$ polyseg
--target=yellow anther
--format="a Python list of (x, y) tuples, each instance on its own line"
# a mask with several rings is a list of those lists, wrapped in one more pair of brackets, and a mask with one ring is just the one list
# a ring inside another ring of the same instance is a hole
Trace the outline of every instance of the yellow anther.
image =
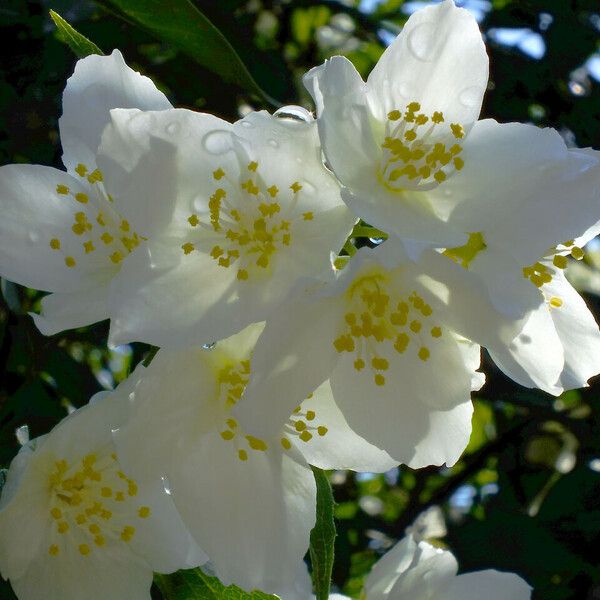
[(413, 320), (410, 324), (409, 326), (412, 332), (417, 333), (421, 330), (422, 325), (420, 321), (416, 320)]
[(86, 228), (84, 224), (80, 223), (76, 223), (72, 225), (72, 230), (74, 234), (79, 236), (84, 234), (86, 230)]
[(302, 188), (302, 186), (299, 182), (295, 181), (290, 187), (290, 188), (294, 193), (298, 193)]
[(97, 223), (101, 226), (104, 227), (106, 224), (103, 213), (101, 212), (99, 212), (96, 218)]
[(72, 268), (76, 266), (76, 262), (74, 258), (70, 256), (66, 256), (64, 260), (67, 267)]
[(59, 183), (56, 187), (56, 192), (61, 195), (65, 195), (69, 194), (69, 189), (66, 185), (60, 184)]
[(409, 130), (405, 132), (404, 136), (406, 140), (410, 142), (414, 141), (417, 137), (417, 134), (415, 130)]
[(181, 246), (185, 255), (187, 255), (193, 252), (195, 248), (194, 244), (189, 242), (186, 242)]
[(97, 182), (102, 182), (103, 180), (103, 176), (102, 172), (98, 169), (93, 170), (87, 178), (87, 179), (90, 184), (93, 184)]
[(137, 485), (134, 481), (130, 480), (128, 482), (128, 488), (127, 492), (129, 496), (136, 496), (138, 492), (138, 487)]
[(62, 534), (66, 533), (69, 529), (69, 525), (66, 521), (62, 521), (57, 524), (57, 529), (58, 533)]
[(250, 435), (247, 435), (246, 438), (250, 447), (254, 450), (261, 451), (267, 451), (267, 444), (263, 440), (254, 437)]
[(421, 108), (421, 106), (419, 102), (413, 101), (415, 102), (412, 102), (407, 105), (407, 109), (411, 112), (416, 112), (420, 110)]
[(464, 131), (463, 127), (459, 124), (454, 123), (450, 125), (453, 136), (458, 139), (462, 139), (464, 136)]
[(306, 419), (309, 421), (311, 421), (315, 419), (316, 415), (315, 411), (309, 410), (306, 413)]
[(57, 556), (59, 553), (59, 547), (55, 544), (50, 545), (50, 546), (48, 551), (51, 556)]
[(313, 212), (310, 211), (308, 212), (303, 213), (303, 218), (305, 221), (309, 221), (313, 220), (314, 216)]
[(109, 498), (112, 497), (113, 492), (112, 488), (108, 487), (102, 487), (101, 490), (101, 496), (105, 498)]
[(253, 161), (249, 163), (247, 167), (249, 171), (256, 172), (258, 165), (258, 163), (254, 161)]
[(54, 250), (59, 250), (61, 247), (61, 243), (59, 239), (55, 238), (54, 238), (50, 240), (50, 248)]
[(196, 214), (192, 214), (188, 219), (189, 224), (193, 227), (196, 227), (200, 222), (199, 218)]
[(120, 225), (120, 229), (124, 232), (129, 232), (130, 230), (130, 225), (128, 221), (126, 220), (122, 220)]
[(125, 501), (125, 497), (123, 492), (122, 491), (118, 491), (115, 495), (115, 498), (114, 498), (116, 502), (123, 502)]
[(454, 166), (459, 172), (464, 167), (464, 163), (465, 164), (463, 159), (459, 157), (455, 157), (453, 161)]
[(325, 426), (319, 426), (317, 429), (318, 435), (322, 437), (326, 435), (328, 431), (328, 428)]
[(249, 276), (248, 271), (244, 269), (240, 269), (237, 273), (237, 279), (240, 280), (247, 280)]
[(360, 359), (356, 359), (354, 362), (354, 366), (355, 370), (359, 371), (363, 369), (365, 367), (365, 363), (364, 360)]
[(434, 179), (439, 183), (441, 183), (447, 179), (447, 177), (444, 171), (440, 170), (434, 174)]
[(85, 204), (89, 202), (89, 197), (84, 193), (79, 193), (75, 194), (75, 199), (80, 203)]
[(567, 257), (563, 255), (558, 254), (553, 257), (553, 265), (560, 269), (564, 269), (567, 267), (568, 263), (568, 259)]
[(86, 254), (88, 254), (94, 251), (95, 249), (94, 245), (92, 241), (88, 241), (83, 243), (83, 246)]
[(300, 440), (306, 443), (307, 442), (309, 442), (312, 438), (313, 437), (311, 433), (309, 431), (305, 430), (299, 435)]
[(85, 176), (87, 172), (87, 168), (84, 164), (80, 163), (76, 166), (75, 171), (80, 177), (84, 177)]
[(220, 257), (224, 254), (224, 250), (219, 246), (214, 246), (211, 251), (210, 254), (214, 259), (216, 259)]
[(275, 185), (273, 185), (268, 188), (267, 187), (267, 191), (272, 198), (276, 197), (279, 191), (278, 187)]
[(138, 516), (141, 518), (147, 518), (150, 516), (151, 512), (150, 508), (147, 506), (143, 506), (138, 509)]
[(440, 327), (438, 326), (436, 326), (431, 329), (431, 335), (432, 337), (437, 338), (441, 337), (442, 333), (442, 331)]
[(237, 428), (238, 424), (236, 420), (232, 418), (230, 418), (226, 420), (226, 422), (227, 426), (231, 429), (233, 429)]
[(76, 516), (76, 523), (79, 525), (83, 525), (87, 520), (86, 515), (81, 513)]
[(260, 190), (256, 184), (250, 179), (247, 180), (247, 181), (241, 184), (242, 189), (243, 189), (249, 194), (254, 195), (258, 195), (260, 191)]
[(225, 173), (223, 169), (221, 168), (216, 169), (218, 170), (213, 171), (213, 176), (215, 180), (219, 180), (225, 176)]
[(104, 520), (110, 520), (112, 517), (113, 516), (111, 511), (109, 510), (104, 509), (99, 512), (100, 517)]
[(389, 120), (393, 121), (397, 121), (401, 118), (402, 114), (399, 110), (393, 110), (389, 112), (387, 116)]
[(123, 255), (120, 251), (116, 251), (110, 255), (110, 260), (115, 264), (119, 264), (123, 259)]
[(88, 529), (90, 533), (94, 535), (98, 535), (101, 531), (100, 527), (96, 524), (91, 524)]
[(238, 457), (241, 461), (245, 461), (248, 460), (248, 456), (247, 452), (243, 449), (239, 449), (241, 450), (238, 450)]
[(400, 333), (396, 338), (394, 345), (395, 350), (400, 354), (404, 353), (408, 346), (410, 341), (410, 337), (405, 333)]
[(295, 420), (294, 426), (297, 432), (300, 432), (305, 430), (307, 426), (305, 422), (301, 420), (297, 420), (296, 422)]
[(571, 255), (574, 259), (579, 260), (583, 259), (584, 255), (584, 252), (580, 247), (574, 246), (571, 249)]
[(111, 235), (107, 232), (106, 232), (102, 234), (100, 239), (101, 239), (104, 244), (107, 245), (113, 242), (114, 239), (112, 235)]
[(226, 441), (231, 440), (235, 437), (235, 433), (233, 431), (229, 430), (225, 430), (220, 433), (221, 437)]
[(50, 512), (51, 516), (55, 519), (60, 519), (62, 516), (62, 511), (57, 507), (53, 507)]
[(280, 441), (281, 445), (284, 449), (288, 450), (290, 449), (292, 445), (290, 441), (287, 438), (283, 437), (282, 437)]
[(127, 542), (131, 541), (131, 540), (135, 534), (135, 528), (129, 525), (126, 525), (121, 532), (120, 537), (122, 541)]
[(439, 124), (444, 122), (444, 117), (442, 112), (435, 111), (437, 112), (434, 112), (431, 119), (435, 124)]
[(96, 535), (94, 539), (94, 543), (99, 547), (101, 547), (105, 545), (106, 544), (106, 540), (104, 536), (100, 535)]
[(377, 370), (388, 370), (389, 366), (389, 363), (387, 359), (378, 357), (373, 357), (371, 363), (373, 368)]
[(374, 375), (374, 381), (376, 385), (381, 386), (385, 385), (385, 378), (382, 374), (378, 373)]
[(551, 297), (549, 302), (552, 307), (558, 308), (562, 306), (563, 304), (563, 300), (558, 297), (554, 296), (552, 297)]
[(90, 547), (86, 544), (80, 544), (78, 548), (81, 555), (86, 556), (90, 554)]
[(424, 346), (419, 349), (418, 353), (418, 357), (423, 361), (427, 361), (430, 356), (430, 352), (428, 348)]

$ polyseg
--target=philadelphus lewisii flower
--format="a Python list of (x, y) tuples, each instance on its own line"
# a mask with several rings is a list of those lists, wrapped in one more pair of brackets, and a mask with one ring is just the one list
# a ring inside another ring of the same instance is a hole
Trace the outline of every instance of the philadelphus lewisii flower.
[(480, 600), (484, 598), (491, 600), (529, 600), (531, 596), (531, 588), (524, 580), (515, 574), (489, 570), (457, 575), (458, 565), (453, 553), (435, 547), (424, 541), (418, 541), (412, 536), (407, 536), (399, 542), (376, 563), (366, 580), (362, 598), (366, 600)]
[[(116, 184), (117, 194), (128, 197), (127, 215), (173, 203), (169, 224), (128, 260), (114, 286), (113, 326), (110, 341), (115, 344), (139, 340), (162, 346), (180, 346), (212, 342), (232, 335), (251, 323), (261, 321), (282, 301), (298, 278), (317, 275), (330, 269), (329, 254), (340, 250), (356, 219), (341, 200), (338, 183), (323, 166), (316, 123), (311, 118), (307, 122), (278, 118), (263, 111), (251, 113), (233, 125), (210, 115), (181, 110), (151, 112), (113, 110), (110, 125), (105, 132), (100, 151), (107, 169), (122, 174)], [(152, 171), (146, 164), (161, 165)]]
[(109, 175), (98, 168), (96, 156), (102, 132), (109, 119), (109, 110), (116, 107), (135, 107), (148, 110), (165, 110), (172, 106), (150, 80), (129, 68), (124, 62), (121, 54), (116, 49), (111, 56), (90, 56), (78, 62), (73, 75), (68, 81), (63, 97), (63, 114), (59, 121), (64, 163), (68, 172), (37, 165), (7, 165), (0, 168), (0, 276), (32, 288), (53, 292), (42, 300), (42, 315), (33, 317), (41, 331), (47, 335), (109, 318), (108, 291), (110, 283), (129, 254), (142, 243), (146, 232), (144, 215), (132, 215), (131, 220), (124, 219), (120, 206), (120, 200), (112, 194)]
[(477, 370), (480, 359), (479, 347), (455, 334), (451, 326), (451, 305), (433, 307), (428, 299), (433, 298), (427, 274), (405, 254), (401, 244), (390, 240), (374, 250), (361, 249), (345, 269), (326, 283), (315, 282), (300, 290), (268, 320), (254, 352), (250, 384), (235, 412), (247, 429), (257, 435), (273, 435), (297, 403), (328, 378), (335, 401), (354, 431), (398, 461), (415, 468), (435, 464), (455, 464), (468, 442), (471, 430), (472, 406), (469, 393), (481, 387), (485, 378)]
[[(143, 373), (135, 391), (131, 419), (116, 435), (117, 448), (136, 477), (147, 478), (166, 476), (174, 501), (190, 531), (208, 556), (216, 573), (225, 584), (234, 583), (248, 590), (259, 589), (288, 599), (297, 597), (294, 587), (304, 569), (303, 558), (309, 546), (309, 533), (315, 522), (316, 489), (309, 463), (322, 468), (349, 468), (357, 470), (383, 472), (398, 464), (384, 452), (371, 445), (351, 430), (336, 405), (326, 383), (288, 413), (286, 421), (272, 438), (259, 438), (246, 433), (231, 413), (249, 379), (251, 352), (263, 325), (254, 325), (209, 349), (161, 350)], [(272, 403), (287, 394), (284, 387)], [(138, 444), (139, 439), (145, 439), (142, 453)]]
[[(448, 0), (411, 15), (403, 30), (382, 56), (365, 84), (349, 61), (336, 56), (308, 73), (304, 80), (317, 105), (319, 128), (326, 157), (344, 187), (342, 197), (357, 215), (388, 233), (417, 241), (416, 255), (429, 242), (479, 280), (479, 295), (489, 299), (490, 309), (521, 323), (521, 331), (507, 346), (490, 349), (497, 364), (517, 382), (559, 395), (563, 390), (586, 385), (589, 378), (600, 371), (600, 334), (591, 314), (561, 272), (567, 266), (569, 257), (582, 258), (581, 246), (599, 231), (589, 226), (600, 217), (600, 153), (587, 149), (568, 149), (557, 131), (519, 124), (499, 124), (492, 120), (477, 121), (488, 76), (488, 62), (478, 25), (468, 12)], [(481, 330), (477, 321), (470, 319), (461, 334), (487, 347), (487, 325)]]
[(48, 434), (25, 445), (13, 461), (0, 500), (0, 572), (11, 584), (19, 600), (79, 600), (83, 599), (149, 600), (153, 571), (166, 573), (203, 564), (207, 558), (190, 537), (160, 479), (133, 479), (115, 453), (111, 429), (126, 419), (129, 381), (110, 396), (99, 399), (69, 416)]

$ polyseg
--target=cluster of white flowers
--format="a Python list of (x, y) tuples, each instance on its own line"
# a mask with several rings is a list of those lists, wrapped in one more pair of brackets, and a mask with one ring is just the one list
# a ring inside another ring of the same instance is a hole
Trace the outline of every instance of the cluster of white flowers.
[[(582, 246), (600, 231), (600, 152), (567, 148), (555, 130), (478, 119), (488, 76), (488, 58), (475, 20), (449, 0), (415, 13), (364, 83), (348, 59), (336, 56), (304, 76), (317, 108), (316, 118), (297, 108), (252, 113), (232, 124), (210, 115), (173, 108), (151, 81), (128, 68), (119, 52), (80, 60), (65, 89), (60, 130), (66, 172), (42, 166), (10, 165), (0, 168), (0, 276), (48, 292), (34, 321), (45, 335), (110, 318), (110, 345), (141, 341), (161, 347), (149, 367), (140, 366), (121, 386), (72, 414), (47, 435), (26, 445), (12, 463), (0, 501), (0, 570), (21, 600), (148, 600), (153, 571), (166, 573), (208, 562), (223, 582), (277, 594), (286, 600), (311, 597), (304, 558), (315, 519), (315, 485), (310, 466), (382, 473), (400, 463), (415, 467), (456, 463), (470, 438), (472, 410), (470, 392), (481, 388), (480, 345), (487, 348), (497, 365), (516, 382), (554, 394), (583, 385), (600, 370), (600, 334), (591, 314), (563, 274), (570, 258), (582, 258)], [(367, 600), (417, 598), (444, 600), (479, 598), (528, 599), (529, 587), (518, 577), (493, 571), (457, 576), (454, 556), (408, 537), (377, 564), (366, 585)], [(376, 247), (339, 255), (359, 218), (381, 230), (388, 239)]]

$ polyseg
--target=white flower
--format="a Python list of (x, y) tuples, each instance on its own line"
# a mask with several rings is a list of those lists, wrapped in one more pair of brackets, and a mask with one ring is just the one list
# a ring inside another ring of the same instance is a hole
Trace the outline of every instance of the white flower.
[(25, 445), (12, 462), (0, 501), (0, 573), (10, 581), (19, 600), (79, 600), (83, 599), (149, 600), (153, 571), (170, 572), (204, 563), (207, 559), (192, 540), (160, 480), (134, 479), (115, 453), (111, 430), (126, 418), (129, 389), (128, 382), (109, 395), (73, 413), (48, 434)]
[[(231, 410), (242, 394), (249, 377), (250, 355), (262, 326), (253, 325), (209, 350), (199, 348), (174, 351), (161, 350), (143, 374), (134, 394), (132, 418), (116, 435), (117, 447), (136, 477), (167, 477), (174, 502), (198, 543), (206, 552), (219, 578), (226, 584), (234, 583), (248, 590), (258, 589), (287, 598), (295, 597), (294, 586), (305, 571), (303, 559), (309, 544), (309, 533), (315, 522), (315, 483), (308, 463), (324, 468), (349, 468), (382, 472), (397, 464), (384, 452), (370, 445), (351, 431), (332, 399), (328, 386), (324, 385), (296, 409), (272, 438), (260, 438), (247, 434), (231, 414)], [(143, 451), (139, 448), (138, 439), (145, 439)], [(283, 388), (273, 402), (287, 394)]]
[(261, 321), (280, 303), (297, 279), (330, 270), (329, 253), (340, 249), (356, 220), (340, 198), (339, 184), (323, 166), (316, 123), (277, 118), (265, 112), (251, 113), (233, 125), (210, 115), (183, 110), (156, 112), (113, 110), (101, 147), (102, 165), (114, 175), (116, 197), (126, 197), (125, 214), (164, 211), (165, 227), (129, 258), (114, 284), (111, 312), (114, 316), (110, 340), (114, 345), (137, 339), (164, 347), (209, 343), (236, 333), (250, 323)]
[(480, 600), (484, 597), (488, 600), (529, 600), (531, 596), (531, 587), (517, 575), (493, 570), (487, 570), (457, 575), (458, 565), (452, 553), (435, 547), (424, 541), (417, 542), (412, 536), (407, 536), (399, 542), (375, 564), (365, 583), (364, 596), (365, 600)]
[[(390, 240), (375, 250), (361, 249), (337, 279), (309, 290), (298, 289), (283, 307), (268, 320), (252, 358), (252, 377), (243, 399), (234, 411), (248, 430), (258, 435), (270, 435), (280, 427), (295, 404), (324, 381), (329, 379), (335, 400), (353, 430), (376, 446), (385, 450), (398, 461), (416, 468), (428, 465), (456, 462), (470, 439), (472, 408), (469, 393), (483, 384), (483, 374), (476, 372), (480, 360), (479, 347), (456, 335), (448, 323), (456, 290), (446, 288), (449, 305), (432, 307), (429, 299), (438, 300), (429, 288), (433, 285), (427, 273), (406, 256), (400, 244)], [(498, 319), (489, 327), (501, 330)], [(445, 266), (446, 259), (438, 255), (439, 262)]]
[(452, 0), (446, 0), (440, 4), (420, 10), (412, 15), (395, 41), (387, 48), (365, 83), (351, 63), (343, 57), (335, 56), (306, 74), (304, 81), (316, 104), (320, 132), (325, 154), (333, 170), (344, 187), (343, 196), (348, 205), (364, 220), (389, 232), (408, 238), (448, 246), (461, 244), (465, 233), (447, 226), (448, 214), (445, 206), (431, 201), (430, 191), (444, 188), (445, 182), (454, 177), (463, 179), (462, 169), (469, 159), (465, 146), (471, 128), (478, 118), (488, 77), (488, 59), (476, 21), (465, 10), (456, 8)]
[(90, 56), (78, 62), (63, 94), (63, 115), (59, 122), (63, 159), (67, 172), (36, 165), (9, 165), (0, 167), (0, 276), (21, 284), (54, 293), (42, 299), (42, 315), (33, 317), (41, 331), (48, 334), (108, 318), (107, 294), (110, 281), (119, 270), (121, 263), (142, 240), (144, 233), (137, 220), (126, 221), (115, 206), (108, 183), (97, 166), (96, 153), (102, 131), (109, 120), (109, 110), (116, 107), (162, 110), (172, 106), (151, 81), (127, 67), (120, 53), (115, 50), (111, 56)]

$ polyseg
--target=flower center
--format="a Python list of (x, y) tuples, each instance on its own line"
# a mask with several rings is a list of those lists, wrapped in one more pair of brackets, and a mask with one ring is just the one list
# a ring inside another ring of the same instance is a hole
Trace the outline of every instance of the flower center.
[[(250, 360), (243, 360), (236, 364), (228, 365), (222, 368), (219, 372), (217, 378), (219, 386), (219, 399), (224, 403), (227, 413), (224, 430), (220, 432), (221, 438), (228, 442), (232, 442), (241, 461), (247, 461), (251, 452), (264, 452), (268, 450), (268, 445), (265, 440), (246, 434), (241, 429), (237, 421), (229, 416), (231, 410), (241, 396), (249, 380), (250, 374)], [(290, 450), (292, 446), (291, 439), (296, 437), (303, 442), (308, 443), (314, 435), (325, 436), (329, 429), (323, 425), (317, 425), (315, 420), (317, 415), (316, 410), (309, 410), (303, 411), (301, 407), (297, 407), (283, 428), (280, 440), (281, 447), (285, 450)]]
[(75, 268), (80, 261), (90, 262), (94, 261), (98, 266), (117, 265), (145, 239), (132, 231), (129, 222), (122, 218), (113, 206), (113, 199), (106, 191), (103, 184), (103, 176), (100, 170), (96, 169), (90, 173), (85, 165), (79, 164), (75, 170), (87, 188), (87, 193), (81, 192), (73, 193), (67, 185), (59, 184), (56, 188), (56, 193), (61, 196), (71, 196), (80, 209), (73, 215), (74, 221), (71, 227), (72, 238), (53, 237), (48, 243), (52, 250), (63, 254), (65, 265), (70, 268)]
[(348, 310), (345, 315), (343, 331), (332, 343), (339, 353), (355, 353), (354, 367), (357, 372), (367, 368), (371, 371), (375, 385), (382, 386), (386, 383), (385, 373), (389, 368), (389, 358), (392, 351), (402, 355), (408, 350), (412, 341), (417, 348), (416, 354), (423, 363), (429, 359), (431, 353), (428, 343), (442, 336), (441, 326), (427, 324), (427, 320), (432, 316), (433, 310), (415, 290), (408, 297), (391, 291), (386, 275), (382, 272), (375, 272), (357, 277), (346, 292)]
[[(248, 179), (241, 178), (236, 182), (229, 178), (223, 169), (219, 168), (213, 172), (213, 178), (221, 183), (211, 196), (208, 204), (209, 210), (206, 223), (196, 214), (191, 214), (187, 220), (192, 228), (200, 227), (204, 234), (192, 236), (191, 240), (181, 245), (185, 255), (191, 254), (202, 240), (206, 238), (206, 232), (212, 233), (212, 238), (218, 241), (210, 250), (210, 254), (219, 266), (226, 268), (236, 266), (238, 280), (246, 280), (253, 275), (267, 271), (275, 254), (282, 248), (290, 245), (292, 238), (291, 230), (294, 219), (300, 217), (295, 212), (302, 186), (299, 182), (293, 182), (288, 189), (282, 192), (274, 185), (268, 186), (257, 172), (258, 162), (252, 162), (247, 165)], [(313, 212), (304, 212), (301, 216), (304, 221), (312, 221)]]
[(138, 506), (132, 507), (133, 499), (138, 493), (138, 485), (121, 471), (115, 454), (93, 454), (86, 455), (78, 464), (70, 464), (64, 459), (57, 460), (48, 478), (51, 500), (50, 515), (55, 524), (51, 532), (51, 543), (48, 550), (52, 557), (60, 554), (63, 540), (75, 545), (81, 555), (86, 556), (92, 552), (92, 548), (101, 548), (110, 543), (129, 543), (137, 531), (131, 523), (132, 518), (147, 519), (150, 515), (150, 508), (146, 506)]
[(391, 191), (416, 190), (422, 191), (435, 188), (456, 171), (460, 171), (464, 165), (463, 159), (459, 156), (463, 149), (458, 141), (463, 139), (465, 134), (463, 126), (454, 122), (447, 126), (442, 112), (435, 112), (429, 116), (419, 112), (422, 106), (417, 102), (410, 102), (405, 111), (393, 110), (387, 114), (385, 138), (381, 147), (383, 151), (378, 173), (380, 182)]

